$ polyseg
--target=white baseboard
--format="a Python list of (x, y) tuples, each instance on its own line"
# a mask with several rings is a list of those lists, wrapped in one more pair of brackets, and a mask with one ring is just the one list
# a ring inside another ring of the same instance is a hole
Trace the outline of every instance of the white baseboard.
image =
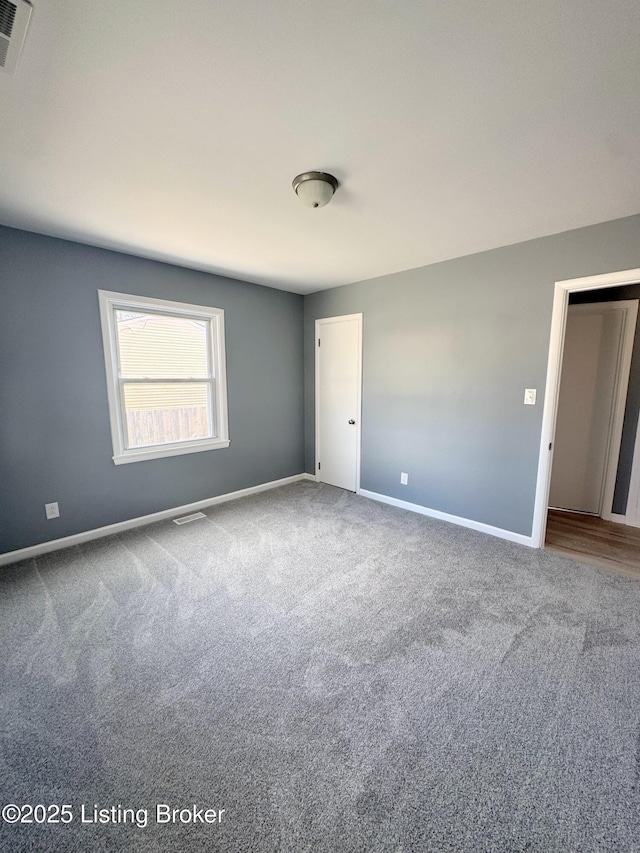
[(77, 545), (120, 532), (196, 511), (207, 507), (241, 498), (302, 480), (315, 479), (312, 475), (303, 473), (214, 497), (117, 523), (6, 553), (0, 555), (0, 566), (39, 556), (46, 553)]
[(460, 517), (388, 496), (366, 490), (360, 489), (357, 494), (384, 503), (424, 515), (478, 531), (500, 538), (530, 547), (535, 547), (532, 537), (499, 528), (483, 523)]
[(630, 513), (626, 515), (610, 513), (608, 516), (602, 515), (603, 519), (616, 523), (636, 527), (640, 527), (640, 520)]

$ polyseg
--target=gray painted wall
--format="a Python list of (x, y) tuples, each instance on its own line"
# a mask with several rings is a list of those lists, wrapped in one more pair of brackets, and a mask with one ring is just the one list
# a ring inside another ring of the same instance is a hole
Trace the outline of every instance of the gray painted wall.
[[(0, 553), (10, 551), (299, 473), (303, 471), (303, 298), (293, 294), (83, 245), (0, 227), (0, 259), (2, 302), (0, 322)], [(231, 448), (117, 466), (113, 464), (97, 293), (98, 288), (218, 307), (225, 310)], [(44, 502), (59, 501), (61, 518), (45, 520)]]
[[(554, 281), (640, 267), (640, 215), (312, 294), (305, 298), (305, 470), (314, 472), (314, 320), (319, 318), (363, 311), (364, 319), (362, 443), (362, 488), (525, 535), (531, 535), (554, 286)], [(523, 406), (524, 388), (538, 388), (538, 403), (535, 407)], [(400, 486), (400, 471), (409, 472), (409, 486)]]
[[(640, 322), (636, 327), (622, 435), (613, 504), (613, 513), (626, 514), (626, 509), (632, 468), (636, 434), (640, 409)], [(570, 298), (570, 304), (587, 304), (599, 302), (640, 299), (640, 284), (572, 294)]]

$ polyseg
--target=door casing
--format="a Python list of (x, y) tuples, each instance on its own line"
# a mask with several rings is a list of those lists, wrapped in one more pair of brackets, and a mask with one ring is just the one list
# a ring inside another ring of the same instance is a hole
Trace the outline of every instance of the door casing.
[[(531, 543), (532, 547), (543, 548), (545, 539), (550, 482), (561, 370), (562, 366), (562, 354), (570, 293), (640, 283), (640, 267), (635, 269), (555, 282), (550, 342), (546, 381), (542, 424)], [(634, 455), (632, 479), (640, 460)]]
[(639, 417), (634, 450), (632, 473), (629, 487), (628, 500), (625, 519), (626, 524), (636, 527), (640, 527), (640, 419)]

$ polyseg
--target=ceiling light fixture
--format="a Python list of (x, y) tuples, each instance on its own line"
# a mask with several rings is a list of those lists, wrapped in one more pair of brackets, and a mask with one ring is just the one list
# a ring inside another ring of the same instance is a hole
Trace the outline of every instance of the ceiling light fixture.
[(322, 207), (328, 204), (339, 184), (335, 177), (327, 173), (315, 171), (310, 171), (299, 175), (294, 178), (292, 185), (295, 192), (305, 206), (315, 208)]

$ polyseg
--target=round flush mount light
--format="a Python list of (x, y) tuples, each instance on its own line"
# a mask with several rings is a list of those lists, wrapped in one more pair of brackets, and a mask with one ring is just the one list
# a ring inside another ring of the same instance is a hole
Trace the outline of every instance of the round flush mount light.
[(328, 204), (338, 186), (338, 182), (335, 177), (327, 173), (315, 171), (310, 171), (299, 175), (294, 178), (292, 185), (295, 192), (304, 205), (313, 208), (323, 207)]

